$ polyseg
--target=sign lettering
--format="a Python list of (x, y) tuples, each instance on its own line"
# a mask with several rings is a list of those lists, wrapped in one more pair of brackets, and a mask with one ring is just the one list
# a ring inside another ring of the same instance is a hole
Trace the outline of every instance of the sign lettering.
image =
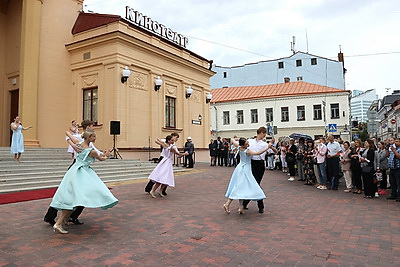
[(175, 32), (168, 28), (164, 25), (157, 22), (128, 6), (126, 6), (126, 19), (130, 22), (157, 35), (174, 43), (186, 49), (188, 43), (188, 39), (182, 35)]

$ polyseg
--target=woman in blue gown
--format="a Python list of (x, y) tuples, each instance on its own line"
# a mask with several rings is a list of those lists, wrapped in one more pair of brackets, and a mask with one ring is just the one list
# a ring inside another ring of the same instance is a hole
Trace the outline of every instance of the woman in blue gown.
[[(94, 143), (96, 139), (96, 135), (94, 131), (90, 130), (85, 130), (82, 136), (84, 140), (80, 145), (83, 151), (76, 156), (76, 161), (66, 173), (57, 190), (51, 202), (50, 206), (59, 210), (62, 210), (62, 214), (58, 218), (53, 227), (55, 231), (62, 234), (65, 234), (69, 232), (63, 228), (63, 224), (67, 221), (76, 206), (81, 206), (89, 208), (100, 208), (105, 209), (110, 208), (117, 204), (118, 201), (89, 165), (97, 159), (103, 161), (110, 155), (110, 151), (104, 151), (101, 157), (94, 149), (90, 147), (90, 142)], [(67, 132), (68, 137), (75, 143), (79, 142), (71, 133)]]
[(240, 138), (238, 143), (232, 139), (232, 143), (237, 146), (240, 146), (238, 152), (240, 156), (240, 162), (235, 169), (233, 173), (225, 196), (229, 199), (227, 201), (223, 206), (225, 212), (230, 213), (230, 205), (233, 199), (239, 199), (239, 208), (238, 210), (239, 214), (243, 214), (243, 201), (244, 199), (257, 201), (265, 198), (266, 197), (263, 191), (255, 179), (252, 173), (251, 166), (251, 155), (259, 155), (265, 152), (269, 148), (268, 146), (264, 149), (260, 151), (256, 152), (248, 149), (249, 143), (245, 138)]
[(14, 160), (20, 162), (20, 159), (21, 155), (24, 151), (24, 139), (22, 131), (25, 130), (32, 128), (32, 126), (24, 127), (23, 128), (22, 123), (20, 120), (19, 116), (15, 116), (14, 122), (12, 122), (10, 126), (13, 133), (12, 135), (11, 146), (11, 154), (14, 154)]

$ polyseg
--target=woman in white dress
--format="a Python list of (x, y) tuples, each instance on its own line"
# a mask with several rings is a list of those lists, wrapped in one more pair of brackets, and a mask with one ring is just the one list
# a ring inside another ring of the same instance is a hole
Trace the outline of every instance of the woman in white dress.
[(152, 172), (149, 177), (154, 183), (152, 190), (151, 189), (150, 194), (153, 198), (157, 198), (156, 191), (159, 186), (160, 188), (158, 195), (164, 198), (163, 191), (166, 186), (174, 187), (174, 177), (172, 163), (173, 165), (173, 155), (175, 154), (181, 157), (189, 154), (187, 152), (183, 153), (178, 152), (177, 148), (174, 144), (173, 138), (170, 134), (166, 138), (166, 142), (162, 142), (159, 138), (156, 139), (155, 143), (163, 147), (162, 154), (163, 158), (158, 164)]

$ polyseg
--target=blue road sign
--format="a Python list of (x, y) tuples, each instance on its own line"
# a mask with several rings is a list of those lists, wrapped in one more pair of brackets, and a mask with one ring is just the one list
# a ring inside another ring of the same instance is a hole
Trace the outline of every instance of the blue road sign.
[(337, 132), (337, 124), (328, 124), (328, 132)]

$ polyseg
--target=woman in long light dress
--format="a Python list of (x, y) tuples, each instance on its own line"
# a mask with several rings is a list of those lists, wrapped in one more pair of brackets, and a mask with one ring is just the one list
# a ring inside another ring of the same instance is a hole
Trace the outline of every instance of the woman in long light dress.
[(244, 138), (240, 138), (238, 143), (232, 139), (232, 143), (240, 147), (238, 151), (240, 158), (240, 162), (235, 169), (232, 175), (227, 191), (225, 195), (228, 198), (227, 202), (223, 205), (225, 212), (230, 213), (230, 205), (233, 199), (239, 199), (239, 208), (238, 210), (239, 214), (243, 214), (243, 200), (250, 200), (257, 201), (265, 198), (266, 197), (263, 191), (260, 186), (255, 179), (252, 173), (251, 166), (251, 156), (255, 155), (259, 155), (263, 153), (270, 148), (268, 146), (263, 150), (256, 152), (248, 149), (249, 145), (248, 141)]
[[(79, 128), (75, 120), (74, 119), (71, 123), (71, 127), (69, 129), (70, 133), (75, 137), (79, 135)], [(72, 161), (74, 158), (74, 153), (75, 151), (71, 145), (69, 145), (67, 151), (69, 153), (71, 153)]]
[[(152, 190), (151, 189), (150, 194), (153, 198), (157, 198), (157, 194), (161, 197), (165, 197), (162, 192), (166, 186), (174, 187), (175, 183), (174, 182), (174, 176), (172, 164), (173, 164), (173, 155), (175, 154), (181, 157), (189, 154), (187, 152), (183, 153), (178, 152), (171, 135), (166, 136), (166, 142), (162, 142), (160, 139), (156, 139), (155, 143), (163, 147), (162, 154), (163, 158), (154, 169), (149, 176), (149, 179), (153, 181), (154, 183)], [(159, 186), (160, 188), (156, 195), (156, 191)]]
[[(82, 136), (84, 140), (80, 145), (83, 151), (77, 154), (76, 161), (67, 172), (61, 182), (51, 202), (50, 206), (58, 210), (62, 210), (62, 214), (58, 218), (53, 227), (55, 232), (66, 234), (69, 232), (63, 228), (71, 214), (76, 207), (81, 206), (88, 208), (98, 208), (107, 209), (116, 205), (118, 201), (90, 166), (96, 159), (103, 161), (110, 155), (110, 151), (106, 151), (100, 156), (90, 145), (91, 142), (95, 142), (96, 138), (95, 132), (91, 130), (85, 130)], [(80, 141), (67, 131), (67, 135), (74, 143), (78, 143)]]
[(12, 136), (11, 145), (11, 149), (10, 153), (15, 155), (14, 156), (14, 160), (20, 162), (20, 159), (21, 155), (24, 151), (24, 139), (22, 131), (25, 130), (32, 128), (32, 126), (24, 127), (23, 128), (22, 123), (20, 120), (19, 116), (16, 116), (14, 120), (11, 124), (10, 126), (13, 133)]

